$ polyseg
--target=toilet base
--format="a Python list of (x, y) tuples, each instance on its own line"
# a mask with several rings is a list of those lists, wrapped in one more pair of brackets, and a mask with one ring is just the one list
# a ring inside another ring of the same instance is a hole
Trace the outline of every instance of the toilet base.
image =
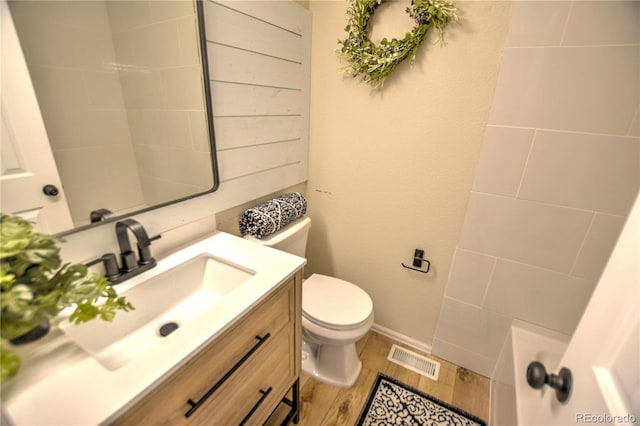
[(353, 386), (359, 376), (362, 366), (362, 364), (357, 355), (355, 343), (350, 343), (343, 345), (317, 344), (310, 343), (303, 339), (302, 352), (302, 368), (303, 372), (320, 381), (332, 385), (347, 388)]

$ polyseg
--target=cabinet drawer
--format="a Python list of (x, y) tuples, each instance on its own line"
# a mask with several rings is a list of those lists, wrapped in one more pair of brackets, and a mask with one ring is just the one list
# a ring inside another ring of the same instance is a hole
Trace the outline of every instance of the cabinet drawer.
[[(223, 389), (231, 389), (230, 382), (243, 389), (242, 382), (237, 382), (236, 377), (250, 365), (262, 370), (254, 361), (270, 351), (284, 351), (278, 362), (284, 364), (285, 372), (282, 379), (286, 378), (293, 351), (288, 342), (284, 343), (283, 348), (271, 349), (281, 335), (290, 336), (294, 335), (295, 295), (294, 279), (284, 285), (234, 325), (187, 362), (115, 421), (115, 425), (150, 424), (196, 424), (207, 423), (199, 412), (210, 406), (207, 400), (189, 419), (184, 415), (193, 407), (188, 403), (189, 399), (197, 401), (203, 396), (247, 354), (255, 349), (239, 369), (230, 376), (225, 383), (208, 398), (214, 400)], [(248, 371), (251, 377), (256, 371)], [(237, 388), (226, 392), (238, 392)], [(257, 338), (263, 338), (263, 343)], [(283, 373), (278, 369), (278, 375)], [(281, 398), (283, 392), (279, 389)]]
[(188, 424), (205, 425), (238, 425), (242, 423), (246, 425), (261, 425), (275, 408), (293, 381), (295, 371), (292, 357), (293, 343), (293, 335), (292, 330), (282, 330), (268, 344), (227, 382), (216, 391), (188, 420)]

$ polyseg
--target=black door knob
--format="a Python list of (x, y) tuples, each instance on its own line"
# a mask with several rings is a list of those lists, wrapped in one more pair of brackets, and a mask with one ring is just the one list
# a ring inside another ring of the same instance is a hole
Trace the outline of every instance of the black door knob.
[(46, 184), (42, 189), (43, 193), (48, 196), (57, 196), (59, 193), (59, 191), (57, 187), (53, 185), (49, 184)]
[(556, 390), (556, 397), (561, 403), (567, 402), (571, 394), (572, 380), (572, 375), (570, 370), (564, 367), (561, 368), (558, 374), (548, 374), (543, 364), (537, 361), (533, 361), (528, 366), (526, 376), (528, 384), (535, 389), (540, 389), (546, 384)]

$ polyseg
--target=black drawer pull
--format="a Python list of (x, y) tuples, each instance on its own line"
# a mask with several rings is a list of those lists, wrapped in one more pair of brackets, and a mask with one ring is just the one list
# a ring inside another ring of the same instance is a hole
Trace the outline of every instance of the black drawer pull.
[(239, 426), (243, 426), (249, 419), (272, 390), (272, 387), (270, 387), (265, 391), (261, 390), (259, 391), (262, 395), (260, 398), (245, 417), (242, 421)]
[(263, 337), (257, 336), (255, 337), (258, 341), (225, 375), (215, 384), (209, 389), (210, 390), (195, 403), (191, 398), (187, 401), (191, 408), (185, 413), (185, 417), (190, 417), (212, 394), (228, 380), (241, 365), (248, 360), (255, 351), (270, 337), (270, 333), (266, 333)]

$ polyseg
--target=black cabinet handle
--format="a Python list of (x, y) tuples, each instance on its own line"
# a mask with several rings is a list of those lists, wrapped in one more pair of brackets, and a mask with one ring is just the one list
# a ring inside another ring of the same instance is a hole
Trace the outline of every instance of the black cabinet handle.
[(263, 395), (260, 398), (245, 417), (242, 421), (239, 426), (243, 426), (249, 419), (258, 408), (264, 400), (269, 394), (272, 390), (272, 387), (269, 387), (266, 391), (262, 390), (258, 391)]
[(221, 378), (221, 379), (209, 389), (210, 390), (195, 403), (191, 398), (187, 401), (191, 408), (185, 413), (185, 417), (190, 417), (212, 394), (228, 380), (243, 363), (247, 361), (256, 350), (270, 337), (270, 333), (266, 333), (263, 337), (258, 336), (254, 337), (259, 341)]

